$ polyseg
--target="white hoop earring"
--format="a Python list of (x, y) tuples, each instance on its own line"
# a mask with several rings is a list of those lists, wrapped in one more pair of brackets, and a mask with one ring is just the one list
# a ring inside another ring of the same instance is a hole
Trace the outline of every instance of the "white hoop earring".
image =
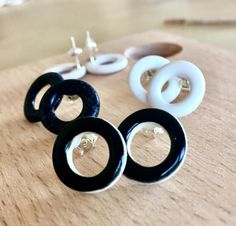
[(86, 73), (86, 69), (85, 66), (80, 66), (79, 69), (75, 63), (65, 63), (53, 67), (46, 70), (44, 73), (53, 72), (61, 74), (61, 75), (63, 78), (64, 79), (79, 79), (83, 77)]
[[(154, 76), (149, 87), (148, 94), (148, 100), (152, 107), (162, 109), (168, 112), (177, 117), (181, 117), (189, 114), (195, 110), (201, 103), (204, 96), (205, 90), (205, 80), (203, 75), (201, 71), (198, 67), (191, 63), (186, 61), (174, 61), (169, 64), (165, 66), (158, 72), (158, 76)], [(161, 91), (165, 83), (174, 78), (185, 79), (189, 81), (191, 86), (191, 89), (188, 96), (182, 101), (178, 103), (171, 104), (165, 100)]]
[(128, 61), (126, 57), (121, 54), (104, 54), (102, 55), (97, 55), (95, 59), (86, 63), (86, 67), (87, 71), (93, 74), (112, 74), (122, 70), (128, 65)]
[(77, 48), (76, 44), (75, 39), (74, 37), (69, 38), (71, 39), (72, 48), (68, 51), (68, 54), (75, 57), (75, 63), (66, 63), (55, 66), (46, 70), (44, 73), (53, 72), (58, 73), (62, 76), (64, 80), (67, 79), (79, 79), (86, 75), (86, 68), (85, 66), (81, 66), (79, 58), (79, 55), (81, 55), (83, 51), (81, 48)]
[[(139, 60), (133, 67), (129, 75), (129, 84), (130, 88), (134, 95), (137, 99), (144, 103), (148, 103), (147, 96), (147, 91), (143, 86), (141, 83), (141, 77), (143, 73), (148, 71), (151, 70), (156, 70), (170, 63), (170, 61), (169, 60), (165, 58), (160, 56), (153, 55), (151, 56), (147, 56)], [(168, 102), (170, 102), (174, 100), (179, 94), (181, 90), (181, 86), (178, 79), (174, 78), (168, 81), (168, 87), (162, 93), (164, 99)]]

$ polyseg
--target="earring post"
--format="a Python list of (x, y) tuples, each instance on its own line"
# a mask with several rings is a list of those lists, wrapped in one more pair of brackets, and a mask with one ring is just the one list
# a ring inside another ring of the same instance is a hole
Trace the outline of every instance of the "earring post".
[(82, 53), (82, 50), (78, 51), (77, 52), (78, 48), (76, 47), (75, 38), (73, 36), (69, 39), (71, 39), (72, 47), (75, 57), (75, 59), (77, 70), (80, 70), (81, 68), (80, 61), (78, 55)]
[(96, 42), (92, 39), (89, 31), (86, 32), (86, 37), (85, 46), (88, 50), (89, 54), (89, 58), (90, 62), (94, 63), (96, 59), (95, 54), (95, 53), (97, 50), (97, 46)]

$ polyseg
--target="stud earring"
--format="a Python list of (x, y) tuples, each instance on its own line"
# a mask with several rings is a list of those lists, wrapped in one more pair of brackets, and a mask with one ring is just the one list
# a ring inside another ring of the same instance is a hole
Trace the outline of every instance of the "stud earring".
[[(187, 152), (187, 138), (184, 129), (179, 121), (173, 116), (167, 112), (157, 109), (144, 109), (136, 112), (127, 117), (120, 125), (118, 128), (123, 136), (125, 141), (127, 145), (127, 154), (128, 152), (127, 163), (124, 171), (124, 175), (131, 179), (144, 183), (158, 183), (166, 180), (176, 173), (178, 169), (182, 166)], [(136, 162), (133, 158), (131, 152), (131, 145), (132, 139), (137, 132), (146, 126), (152, 126), (153, 128), (153, 123), (156, 123), (163, 127), (167, 132), (169, 136), (171, 143), (170, 151), (168, 155), (165, 160), (158, 165), (151, 167), (145, 167)]]
[(87, 71), (93, 74), (112, 74), (120, 71), (127, 67), (128, 63), (127, 59), (124, 55), (120, 54), (104, 54), (95, 56), (95, 52), (97, 51), (97, 45), (95, 41), (90, 37), (90, 33), (88, 32), (86, 33), (86, 37), (85, 48), (88, 50), (89, 54), (89, 60), (86, 64), (86, 67)]
[[(189, 114), (195, 110), (199, 106), (203, 99), (205, 92), (205, 80), (203, 75), (201, 71), (198, 67), (191, 63), (186, 61), (174, 61), (160, 69), (158, 73), (154, 76), (150, 84), (148, 91), (148, 100), (152, 107), (162, 109), (168, 112), (177, 117), (181, 117)], [(184, 83), (186, 83), (186, 85), (191, 87), (190, 91), (188, 95), (185, 99), (178, 103), (170, 103), (166, 101), (162, 94), (162, 89), (166, 82), (167, 82), (175, 78), (184, 79)]]
[(84, 81), (71, 79), (72, 80), (65, 80), (61, 82), (56, 84), (49, 89), (47, 91), (44, 95), (40, 103), (40, 108), (39, 106), (41, 117), (41, 121), (44, 126), (51, 132), (57, 134), (70, 122), (61, 120), (55, 115), (55, 111), (59, 104), (63, 95), (73, 96), (76, 95), (80, 97), (83, 103), (83, 107), (81, 113), (77, 118), (90, 116), (93, 117), (97, 117), (99, 113), (100, 107), (100, 101), (98, 96), (94, 88)]
[[(103, 191), (109, 188), (116, 183), (122, 174), (124, 170), (126, 164), (127, 158), (126, 145), (122, 136), (118, 129), (114, 127), (111, 123), (99, 118), (87, 117), (79, 118), (68, 124), (60, 133), (57, 137), (53, 149), (53, 163), (55, 171), (61, 182), (70, 188), (82, 192), (86, 192), (93, 193)], [(105, 168), (98, 175), (91, 177), (86, 177), (81, 174), (76, 168), (73, 162), (73, 158), (72, 156), (73, 152), (77, 147), (81, 150), (81, 145), (83, 134), (84, 132), (89, 133), (95, 133), (101, 135), (106, 141), (108, 145), (109, 151), (109, 159), (107, 164)]]
[[(41, 121), (41, 115), (40, 110), (35, 108), (35, 100), (37, 95), (41, 89), (47, 85), (51, 85), (52, 86), (62, 81), (63, 79), (60, 75), (56, 73), (51, 72), (42, 75), (35, 80), (30, 87), (26, 95), (25, 101), (24, 104), (24, 114), (27, 120), (31, 122), (36, 122)], [(58, 103), (60, 103), (61, 99), (59, 96)]]
[[(148, 71), (156, 70), (170, 63), (171, 62), (167, 59), (163, 57), (159, 56), (146, 56), (141, 59), (135, 63), (130, 72), (129, 77), (129, 85), (131, 90), (136, 98), (143, 103), (147, 104), (148, 103), (147, 96), (147, 90), (142, 86), (141, 81), (142, 74)], [(164, 99), (168, 102), (172, 102), (178, 96), (181, 91), (181, 86), (178, 79), (174, 77), (173, 79), (168, 80), (168, 85), (166, 89), (162, 93)], [(150, 77), (151, 81), (153, 76)]]
[(75, 57), (75, 63), (66, 63), (55, 66), (46, 70), (45, 73), (49, 72), (53, 72), (60, 73), (64, 79), (79, 79), (86, 75), (86, 67), (80, 64), (79, 55), (81, 55), (83, 51), (82, 49), (77, 47), (76, 45), (75, 38), (73, 37), (69, 38), (71, 39), (72, 48), (68, 51), (68, 54)]

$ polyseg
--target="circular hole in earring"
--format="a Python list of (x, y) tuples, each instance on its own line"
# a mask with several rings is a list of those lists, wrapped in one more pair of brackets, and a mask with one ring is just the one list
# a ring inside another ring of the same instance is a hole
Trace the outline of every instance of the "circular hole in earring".
[(127, 147), (129, 153), (133, 160), (146, 167), (150, 167), (155, 166), (161, 163), (167, 156), (170, 150), (170, 146), (171, 144), (169, 136), (165, 129), (157, 123), (149, 122), (144, 122), (135, 127), (131, 133), (129, 138)]
[(140, 46), (136, 46), (130, 47), (125, 50), (124, 54), (127, 58), (135, 60), (138, 60), (146, 56), (153, 55), (158, 55), (164, 57), (170, 57), (177, 54), (181, 52), (183, 48), (179, 45), (174, 43), (150, 43), (152, 44), (148, 44)]
[(76, 65), (72, 65), (74, 66), (68, 66), (68, 67), (63, 69), (63, 70), (60, 71), (60, 75), (61, 73), (62, 75), (68, 73), (69, 73), (75, 70), (76, 69)]
[[(178, 96), (172, 101), (170, 102), (173, 103), (178, 103), (185, 99), (189, 94), (189, 93), (191, 90), (191, 85), (190, 81), (183, 78), (179, 77), (179, 85), (182, 87), (180, 92)], [(165, 86), (162, 88), (166, 87), (166, 83)]]
[(113, 64), (116, 60), (116, 58), (112, 58), (107, 61), (101, 62), (100, 65), (106, 65)]
[(87, 177), (92, 177), (98, 175), (106, 166), (108, 162), (109, 156), (108, 145), (104, 138), (98, 134), (93, 132), (83, 132), (72, 139), (68, 146), (66, 153), (67, 157), (67, 161), (72, 171), (79, 175)]
[[(150, 83), (152, 78), (155, 74), (156, 73), (160, 70), (158, 69), (154, 70), (150, 70), (143, 73), (140, 79), (142, 85), (144, 89), (148, 90), (148, 87)], [(168, 82), (166, 82), (163, 87), (162, 90), (163, 92), (168, 86)]]
[(50, 87), (50, 85), (45, 85), (39, 92), (36, 97), (35, 100), (34, 107), (37, 111), (39, 108), (40, 102), (43, 96)]
[(147, 90), (151, 80), (154, 75), (158, 70), (149, 70), (145, 72), (144, 72), (141, 77), (140, 80), (141, 83), (143, 87)]
[(74, 119), (79, 115), (82, 110), (83, 106), (83, 103), (80, 97), (76, 95), (69, 96), (65, 95), (64, 94), (61, 102), (57, 109), (55, 111), (55, 115), (60, 119), (64, 121), (70, 121)]

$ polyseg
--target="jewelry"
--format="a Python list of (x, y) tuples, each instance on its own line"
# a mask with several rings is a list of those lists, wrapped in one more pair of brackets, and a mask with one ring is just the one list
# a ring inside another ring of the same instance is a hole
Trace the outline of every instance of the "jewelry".
[[(170, 63), (171, 62), (167, 59), (163, 57), (159, 56), (153, 56), (155, 55), (151, 56), (147, 56), (141, 59), (135, 63), (130, 72), (129, 77), (129, 85), (131, 90), (136, 98), (143, 103), (147, 104), (148, 103), (147, 96), (147, 91), (143, 86), (141, 83), (141, 78), (143, 74), (145, 72), (159, 69), (164, 66)], [(162, 93), (163, 97), (167, 102), (171, 102), (176, 99), (176, 98), (179, 94), (181, 91), (181, 86), (179, 82), (179, 79), (175, 78), (171, 78), (173, 79), (168, 80), (168, 85), (166, 89)], [(150, 79), (152, 79), (152, 75)]]
[[(24, 104), (24, 114), (27, 120), (31, 122), (36, 122), (41, 121), (41, 115), (40, 110), (36, 109), (35, 106), (35, 100), (37, 95), (44, 86), (49, 85), (53, 86), (54, 85), (57, 83), (61, 82), (63, 79), (59, 74), (51, 72), (44, 74), (37, 78), (32, 84), (27, 92)], [(61, 96), (58, 100), (59, 104), (61, 100)]]
[[(104, 191), (109, 188), (116, 183), (121, 176), (124, 170), (126, 164), (127, 158), (126, 145), (122, 136), (118, 129), (114, 127), (111, 123), (99, 118), (87, 117), (79, 118), (68, 124), (61, 132), (57, 137), (54, 145), (53, 152), (53, 163), (55, 171), (61, 182), (72, 189), (82, 192), (87, 192), (91, 193)], [(82, 136), (81, 134), (88, 131), (96, 133), (102, 136), (106, 141), (108, 145), (109, 151), (109, 159), (107, 164), (105, 168), (98, 175), (91, 177), (86, 177), (80, 174), (74, 165), (72, 156), (75, 145), (73, 145), (76, 138), (79, 144)]]
[(53, 133), (58, 134), (70, 121), (62, 121), (55, 115), (55, 111), (58, 106), (63, 95), (67, 95), (71, 96), (74, 95), (78, 95), (82, 99), (83, 105), (80, 115), (76, 118), (89, 116), (93, 117), (97, 117), (99, 113), (100, 105), (100, 101), (98, 96), (96, 92), (93, 87), (84, 81), (71, 79), (72, 80), (65, 80), (51, 87), (44, 95), (40, 103), (41, 121), (46, 128)]
[[(148, 100), (152, 107), (162, 109), (168, 112), (177, 117), (181, 117), (189, 114), (195, 110), (199, 106), (203, 99), (205, 92), (205, 80), (203, 75), (201, 71), (198, 67), (191, 63), (187, 61), (182, 61), (174, 61), (160, 69), (153, 78), (149, 87), (148, 92)], [(189, 81), (191, 89), (188, 95), (185, 99), (178, 103), (170, 103), (165, 100), (162, 94), (162, 89), (166, 82), (167, 82), (174, 78), (184, 79)]]
[(60, 73), (64, 79), (79, 79), (83, 77), (86, 73), (86, 69), (85, 66), (81, 66), (79, 58), (79, 55), (81, 55), (83, 51), (81, 48), (77, 48), (76, 46), (75, 39), (74, 37), (71, 37), (72, 48), (69, 50), (68, 54), (75, 57), (75, 63), (66, 63), (55, 66), (46, 70), (45, 73), (49, 72), (53, 72)]
[(96, 42), (92, 39), (89, 32), (86, 33), (86, 37), (85, 48), (88, 50), (89, 54), (89, 61), (85, 64), (87, 71), (93, 74), (112, 74), (120, 71), (127, 67), (128, 63), (127, 59), (124, 55), (120, 54), (104, 54), (95, 56), (95, 52), (97, 51), (97, 46)]
[(128, 63), (128, 60), (121, 54), (104, 54), (102, 55), (97, 55), (94, 62), (89, 61), (89, 62), (86, 63), (86, 67), (87, 71), (93, 74), (112, 74), (120, 71), (127, 67)]
[[(184, 161), (187, 151), (187, 137), (185, 133), (184, 129), (179, 121), (173, 116), (167, 112), (162, 110), (154, 109), (144, 109), (136, 112), (127, 117), (120, 125), (118, 128), (123, 136), (126, 143), (127, 147), (128, 154), (126, 167), (124, 173), (124, 175), (131, 179), (144, 183), (158, 183), (168, 179), (181, 167)], [(145, 124), (153, 126), (153, 123), (156, 123), (163, 127), (167, 132), (169, 136), (171, 143), (170, 151), (168, 155), (165, 160), (158, 165), (151, 167), (145, 167), (136, 162), (133, 158), (131, 152), (131, 145), (132, 139), (137, 132), (144, 128)]]

